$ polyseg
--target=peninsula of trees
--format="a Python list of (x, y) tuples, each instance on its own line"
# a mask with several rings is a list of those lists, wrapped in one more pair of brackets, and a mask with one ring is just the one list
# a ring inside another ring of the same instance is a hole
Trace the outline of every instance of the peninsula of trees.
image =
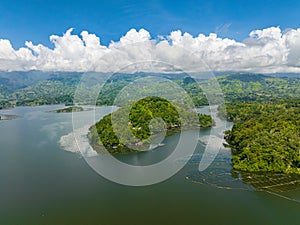
[(232, 158), (233, 168), (239, 171), (254, 172), (296, 173), (300, 175), (300, 101), (290, 99), (284, 102), (276, 103), (232, 103), (226, 105), (227, 119), (235, 122), (232, 130), (226, 132), (226, 140), (232, 152)]

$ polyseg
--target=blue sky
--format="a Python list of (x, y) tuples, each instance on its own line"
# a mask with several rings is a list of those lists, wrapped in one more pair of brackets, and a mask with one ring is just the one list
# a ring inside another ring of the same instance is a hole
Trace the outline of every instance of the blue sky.
[(101, 42), (106, 45), (112, 40), (116, 41), (131, 28), (139, 29), (144, 28), (150, 32), (153, 37), (160, 35), (168, 35), (171, 31), (179, 29), (194, 35), (201, 33), (208, 34), (211, 32), (217, 32), (219, 36), (232, 38), (239, 41), (245, 39), (252, 30), (275, 26), (280, 26), (282, 30), (290, 28), (296, 28), (300, 27), (300, 1), (296, 0), (292, 1), (284, 1), (256, 0), (252, 1), (234, 0), (207, 1), (195, 0), (178, 1), (164, 0), (139, 1), (87, 0), (82, 1), (74, 0), (46, 0), (42, 1), (36, 0), (1, 0), (0, 9), (0, 38), (10, 40), (14, 48), (18, 48), (24, 45), (25, 40), (31, 40), (35, 44), (39, 43), (52, 47), (48, 37), (53, 34), (61, 34), (71, 27), (75, 28), (74, 33), (78, 34), (83, 30), (87, 30), (92, 33), (94, 33), (101, 38)]

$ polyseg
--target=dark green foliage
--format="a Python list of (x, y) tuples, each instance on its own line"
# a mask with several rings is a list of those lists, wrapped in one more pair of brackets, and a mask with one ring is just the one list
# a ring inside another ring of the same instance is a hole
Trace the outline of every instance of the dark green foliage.
[[(268, 171), (290, 173), (299, 172), (299, 134), (300, 80), (299, 76), (278, 77), (255, 74), (228, 74), (217, 77), (227, 103), (219, 107), (219, 115), (225, 119), (235, 122), (233, 129), (227, 132), (226, 139), (233, 152), (233, 165), (235, 169), (247, 171)], [(83, 73), (51, 72), (30, 71), (28, 72), (0, 72), (0, 109), (8, 108), (12, 106), (58, 104), (72, 105), (75, 91)], [(162, 118), (167, 130), (176, 129), (181, 125), (189, 123), (189, 111), (182, 108), (175, 108), (167, 101), (157, 98), (146, 98), (136, 103), (131, 109), (128, 124), (132, 133), (147, 144), (149, 136), (161, 130), (159, 126), (150, 130), (149, 125), (156, 125), (150, 123), (153, 118)], [(111, 115), (108, 115), (91, 128), (90, 139), (95, 148), (100, 148), (99, 134), (103, 143), (108, 146), (111, 152), (131, 152), (116, 136), (111, 123)], [(134, 74), (115, 74), (106, 82), (98, 96), (97, 105), (113, 105), (116, 97), (122, 89), (137, 79), (152, 75), (147, 73), (136, 73)], [(188, 93), (195, 106), (200, 106), (208, 104), (205, 94), (201, 89), (201, 85), (211, 88), (211, 81), (206, 79), (196, 81), (185, 74), (154, 74), (158, 76), (173, 81)], [(199, 115), (200, 127), (211, 127), (214, 123), (211, 117), (206, 115)], [(123, 127), (119, 127), (123, 132), (121, 139), (134, 145), (137, 144)], [(123, 116), (126, 105), (113, 114), (123, 123), (129, 118)], [(218, 104), (218, 100), (222, 93), (215, 93), (212, 87), (211, 103)], [(170, 85), (165, 85), (164, 93), (173, 93)], [(138, 97), (142, 95), (146, 89), (142, 88), (135, 90)], [(96, 82), (91, 81), (91, 88), (96, 90), (100, 88)], [(163, 84), (161, 84), (150, 88), (161, 89)], [(178, 92), (175, 97), (179, 99), (183, 94)], [(185, 115), (179, 120), (178, 114)], [(187, 101), (183, 97), (182, 102)], [(71, 107), (65, 111), (71, 111)]]
[(210, 115), (203, 114), (199, 114), (198, 117), (199, 117), (200, 127), (202, 128), (206, 128), (211, 127), (215, 125), (215, 123), (213, 119)]
[(227, 105), (227, 118), (236, 122), (231, 131), (226, 131), (226, 140), (232, 151), (233, 156), (232, 161), (234, 169), (251, 172), (270, 172), (293, 173), (300, 173), (300, 108), (292, 106), (297, 104), (295, 99), (293, 104), (288, 103), (266, 103), (262, 104), (256, 103), (239, 103)]
[(10, 101), (6, 100), (1, 100), (0, 103), (0, 110), (3, 109), (5, 109), (13, 107), (13, 105)]
[(65, 113), (76, 112), (80, 112), (85, 110), (81, 107), (76, 106), (72, 106), (67, 108), (55, 110), (56, 113)]

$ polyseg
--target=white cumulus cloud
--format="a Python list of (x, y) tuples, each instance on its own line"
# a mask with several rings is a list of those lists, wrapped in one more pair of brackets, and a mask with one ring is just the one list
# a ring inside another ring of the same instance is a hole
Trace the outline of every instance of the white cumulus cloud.
[[(166, 62), (180, 68), (192, 68), (192, 70), (199, 71), (210, 69), (214, 71), (243, 71), (273, 73), (276, 72), (300, 72), (300, 29), (291, 29), (283, 31), (278, 27), (271, 27), (266, 29), (250, 31), (249, 37), (240, 42), (232, 39), (218, 37), (214, 32), (208, 35), (200, 34), (195, 37), (188, 33), (184, 33), (179, 30), (171, 32), (168, 36), (164, 37), (152, 38), (149, 32), (144, 29), (137, 30), (133, 29), (130, 30), (116, 42), (112, 42), (107, 46), (101, 44), (101, 39), (94, 34), (91, 34), (86, 31), (82, 31), (80, 35), (76, 35), (72, 34), (73, 28), (66, 31), (62, 36), (56, 35), (50, 36), (50, 40), (53, 44), (53, 49), (47, 47), (41, 44), (34, 45), (31, 41), (26, 41), (25, 46), (19, 49), (14, 49), (9, 40), (0, 39), (0, 69), (5, 71), (20, 70), (67, 71), (97, 71), (102, 72), (115, 71), (137, 62), (148, 61)], [(200, 64), (195, 63), (195, 58), (202, 60)]]

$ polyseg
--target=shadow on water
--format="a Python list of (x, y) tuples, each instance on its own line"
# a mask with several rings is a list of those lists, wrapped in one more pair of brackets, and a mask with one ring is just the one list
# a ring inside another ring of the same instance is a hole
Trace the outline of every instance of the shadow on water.
[[(237, 189), (241, 190), (250, 191), (263, 191), (286, 199), (292, 201), (300, 203), (300, 175), (293, 174), (271, 173), (251, 173), (235, 171), (232, 168), (231, 159), (231, 155), (230, 150), (223, 149), (211, 165), (204, 171), (200, 172), (196, 170), (191, 171), (187, 174), (186, 179), (199, 184), (212, 186), (216, 188), (231, 190)], [(188, 163), (191, 164), (196, 164), (200, 162), (202, 155), (199, 153), (192, 156)]]

